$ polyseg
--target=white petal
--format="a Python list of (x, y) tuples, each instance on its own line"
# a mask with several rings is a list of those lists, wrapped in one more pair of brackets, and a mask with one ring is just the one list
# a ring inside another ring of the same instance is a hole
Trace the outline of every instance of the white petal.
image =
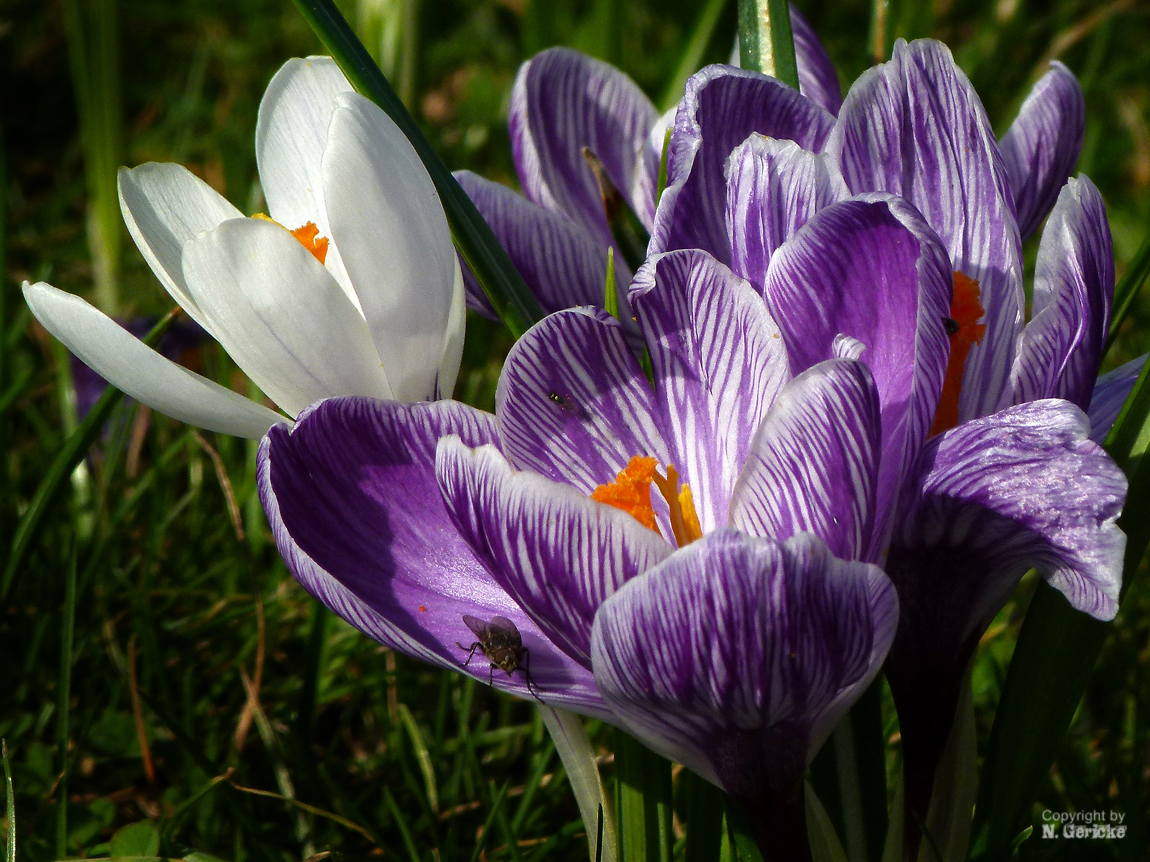
[(381, 109), (357, 93), (338, 96), (339, 107), (333, 115), (323, 162), (323, 188), (334, 240), (339, 248), (396, 399), (410, 401), (433, 398), (455, 293), (457, 263), (448, 225), (436, 190), (412, 145)]
[(392, 397), (365, 323), (328, 271), (289, 232), (268, 221), (236, 218), (189, 242), (184, 248), (184, 272), (190, 293), (211, 321), (218, 339), (235, 361), (268, 396), (293, 417), (306, 406), (322, 398), (349, 395)]
[(25, 281), (23, 289), (27, 304), (41, 324), (86, 364), (111, 383), (132, 397), (164, 414), (198, 427), (254, 439), (261, 438), (273, 425), (289, 421), (273, 411), (182, 367), (149, 348), (98, 310), (77, 296), (59, 290), (45, 283), (30, 285)]
[(452, 301), (445, 338), (442, 358), (440, 362), (435, 398), (451, 398), (460, 367), (465, 335), (466, 311), (466, 293), (461, 269), (457, 258)]
[(196, 304), (188, 294), (181, 266), (181, 254), (184, 243), (201, 233), (214, 228), (226, 220), (242, 217), (242, 213), (204, 182), (179, 164), (151, 162), (131, 169), (121, 168), (118, 177), (119, 195), (122, 213), (129, 231), (145, 260), (172, 297), (197, 322), (212, 334), (212, 329)]
[[(331, 57), (313, 56), (305, 59), (294, 58), (286, 62), (271, 80), (260, 104), (256, 130), (256, 158), (261, 184), (271, 217), (291, 231), (313, 221), (323, 237), (331, 238), (331, 229), (324, 203), (321, 164), (332, 113), (336, 107), (336, 96), (353, 89)], [(331, 243), (325, 263), (355, 305), (359, 306), (336, 244)]]

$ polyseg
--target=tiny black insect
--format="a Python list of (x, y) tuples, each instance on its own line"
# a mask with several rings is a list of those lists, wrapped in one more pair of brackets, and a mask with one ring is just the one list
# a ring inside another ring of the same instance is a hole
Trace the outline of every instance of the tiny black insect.
[(554, 391), (548, 391), (548, 398), (566, 412), (570, 414), (580, 421), (585, 421), (588, 417), (586, 411), (582, 408), (577, 400), (570, 394), (562, 395)]
[(957, 321), (950, 317), (946, 317), (942, 319), (948, 335), (956, 335), (959, 331), (960, 327)]
[(463, 615), (463, 621), (478, 639), (468, 647), (457, 641), (457, 646), (469, 652), (463, 667), (468, 666), (477, 650), (489, 661), (489, 686), (493, 681), (494, 668), (503, 669), (510, 678), (516, 669), (522, 669), (529, 692), (538, 700), (542, 701), (533, 686), (529, 668), (530, 653), (528, 648), (523, 646), (521, 634), (513, 621), (501, 616), (495, 616), (489, 622), (469, 615)]

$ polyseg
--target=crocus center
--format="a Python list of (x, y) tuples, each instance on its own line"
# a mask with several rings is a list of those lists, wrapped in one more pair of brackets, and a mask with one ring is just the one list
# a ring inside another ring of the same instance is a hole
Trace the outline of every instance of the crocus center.
[(668, 505), (672, 531), (678, 547), (682, 547), (700, 538), (702, 534), (691, 491), (687, 483), (678, 484), (678, 475), (673, 465), (668, 464), (665, 476), (658, 471), (658, 462), (654, 457), (634, 456), (613, 483), (598, 486), (591, 494), (591, 499), (625, 511), (649, 529), (659, 532), (651, 500), (650, 485), (654, 484)]
[[(295, 229), (285, 229), (322, 264), (325, 263), (329, 245), (329, 238), (319, 236), (319, 230), (315, 222), (309, 221), (302, 226)], [(254, 217), (284, 227), (268, 216), (258, 212)]]
[(980, 302), (979, 283), (960, 272), (954, 271), (953, 296), (949, 319), (943, 321), (950, 334), (950, 354), (940, 399), (930, 434), (935, 435), (958, 425), (959, 400), (966, 361), (972, 346), (981, 342), (986, 330), (986, 324), (977, 321), (986, 314)]

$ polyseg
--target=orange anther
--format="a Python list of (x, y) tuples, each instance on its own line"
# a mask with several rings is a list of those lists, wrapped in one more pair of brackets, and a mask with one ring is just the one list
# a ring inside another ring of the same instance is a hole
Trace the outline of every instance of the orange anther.
[(304, 225), (289, 232), (322, 264), (325, 262), (329, 244), (329, 239), (325, 237), (320, 237), (318, 227), (314, 222), (309, 221)]
[(953, 294), (949, 320), (944, 322), (950, 332), (950, 355), (938, 406), (930, 434), (935, 435), (958, 425), (958, 407), (966, 361), (972, 346), (980, 343), (985, 334), (986, 324), (977, 321), (986, 314), (980, 302), (980, 290), (978, 282), (955, 270)]

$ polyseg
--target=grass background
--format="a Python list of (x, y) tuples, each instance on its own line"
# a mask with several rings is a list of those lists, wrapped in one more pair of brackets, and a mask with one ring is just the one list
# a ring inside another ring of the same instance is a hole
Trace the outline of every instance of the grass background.
[[(279, 861), (325, 854), (423, 860), (577, 860), (587, 858), (583, 828), (561, 767), (533, 707), (387, 652), (321, 609), (292, 582), (269, 539), (254, 486), (254, 443), (194, 430), (128, 402), (120, 407), (57, 507), (0, 607), (0, 733), (11, 751), (20, 859), (153, 854)], [(68, 355), (33, 322), (19, 295), (21, 280), (45, 280), (90, 297), (96, 282), (115, 285), (123, 316), (160, 315), (172, 304), (120, 228), (99, 234), (100, 167), (160, 160), (184, 163), (248, 214), (263, 209), (251, 141), (262, 88), (284, 60), (319, 48), (288, 0), (3, 0), (0, 5), (0, 99), (7, 178), (6, 272), (0, 285), (0, 550), (8, 551), (16, 522), (76, 419)], [(448, 164), (515, 185), (506, 129), (508, 95), (518, 64), (548, 44), (569, 44), (621, 66), (660, 104), (674, 98), (684, 52), (705, 5), (682, 0), (348, 0), (341, 3)], [(947, 41), (979, 91), (1000, 134), (1049, 59), (1065, 61), (1081, 80), (1088, 105), (1086, 140), (1078, 168), (1097, 182), (1109, 206), (1119, 276), (1150, 230), (1150, 6), (1130, 1), (908, 0), (885, 5), (886, 36), (929, 34)], [(1131, 829), (1123, 842), (1025, 842), (1022, 858), (1139, 859), (1150, 842), (1150, 591), (1144, 578), (1132, 588), (1036, 810), (1122, 810)], [(872, 63), (877, 49), (872, 6), (863, 0), (800, 0), (839, 68), (844, 86)], [(1026, 582), (984, 638), (974, 677), (980, 736), (984, 741), (1032, 582)], [(509, 336), (497, 326), (472, 316), (456, 397), (488, 409)], [(184, 363), (243, 392), (251, 385), (213, 344), (185, 352)], [(1108, 360), (1108, 367), (1146, 351), (1150, 303), (1139, 302)], [(697, 54), (699, 63), (725, 60), (734, 39), (735, 3), (727, 2)], [(379, 24), (389, 16), (416, 24), (388, 42)], [(68, 62), (78, 43), (88, 46), (87, 83)], [(102, 132), (82, 136), (76, 94)], [(68, 577), (75, 571), (74, 633), (68, 646)], [(592, 725), (610, 777), (608, 730)], [(890, 716), (891, 769), (897, 768), (897, 722)], [(68, 32), (67, 14), (78, 13), (82, 26)]]

